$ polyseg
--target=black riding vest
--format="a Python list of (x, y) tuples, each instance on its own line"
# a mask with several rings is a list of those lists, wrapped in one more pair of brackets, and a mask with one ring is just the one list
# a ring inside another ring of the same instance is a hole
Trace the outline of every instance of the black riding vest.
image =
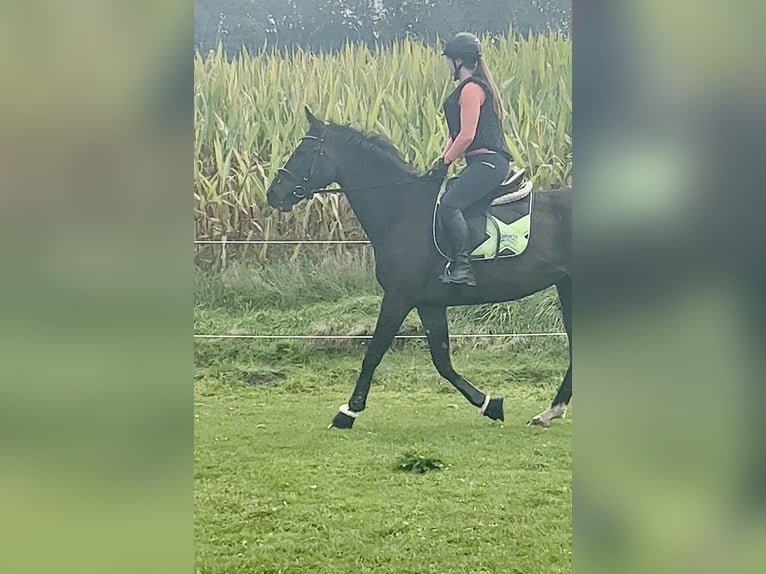
[(492, 92), (484, 81), (476, 77), (469, 77), (458, 85), (454, 91), (449, 95), (443, 105), (443, 109), (446, 117), (450, 136), (454, 140), (460, 131), (460, 114), (459, 99), (462, 88), (469, 82), (473, 82), (481, 86), (485, 93), (485, 100), (481, 107), (478, 124), (475, 137), (465, 152), (485, 148), (503, 154), (511, 161), (514, 161), (505, 141), (501, 122), (494, 110)]

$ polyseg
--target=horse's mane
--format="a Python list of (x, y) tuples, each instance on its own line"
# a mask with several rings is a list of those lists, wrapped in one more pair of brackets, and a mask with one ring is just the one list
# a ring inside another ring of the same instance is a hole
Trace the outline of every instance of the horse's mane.
[(349, 144), (375, 156), (377, 158), (394, 165), (409, 175), (417, 177), (421, 175), (415, 168), (404, 160), (399, 152), (391, 142), (382, 136), (375, 134), (368, 134), (351, 127), (332, 123), (328, 123), (327, 128), (330, 132), (335, 134), (342, 138), (344, 142)]

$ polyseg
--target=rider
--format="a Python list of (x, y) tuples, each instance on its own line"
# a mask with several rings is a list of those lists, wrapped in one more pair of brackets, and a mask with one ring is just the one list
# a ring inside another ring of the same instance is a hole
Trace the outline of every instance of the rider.
[(464, 216), (464, 210), (496, 189), (508, 174), (512, 157), (505, 141), (501, 121), (505, 114), (498, 91), (487, 66), (481, 56), (481, 43), (474, 34), (463, 32), (457, 34), (444, 45), (443, 55), (447, 57), (449, 69), (458, 85), (445, 101), (443, 105), (450, 137), (441, 156), (428, 173), (432, 176), (445, 176), (449, 165), (463, 155), (467, 164), (449, 190), (442, 197), (439, 209), (441, 223), (451, 239), (453, 261), (449, 263), (440, 278), (443, 282), (472, 285), (476, 284), (470, 258), (469, 232)]

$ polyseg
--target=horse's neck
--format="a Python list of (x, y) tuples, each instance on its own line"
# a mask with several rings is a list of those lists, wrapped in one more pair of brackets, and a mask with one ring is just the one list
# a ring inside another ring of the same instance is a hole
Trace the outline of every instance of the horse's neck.
[[(402, 216), (408, 212), (408, 205), (413, 198), (407, 196), (407, 192), (417, 183), (410, 175), (402, 173), (392, 179), (390, 174), (379, 168), (371, 167), (367, 169), (363, 167), (351, 170), (343, 176), (339, 182), (342, 188), (348, 189), (347, 197), (355, 214), (370, 240), (374, 244), (379, 241), (384, 241), (389, 231)], [(401, 185), (411, 181), (413, 185)]]
[(350, 190), (347, 196), (349, 202), (356, 216), (368, 237), (373, 243), (382, 240), (387, 232), (394, 224), (396, 208), (401, 199), (399, 193), (393, 193), (389, 194), (387, 189), (380, 187), (384, 184), (381, 179), (373, 178), (371, 179), (353, 179), (343, 186)]

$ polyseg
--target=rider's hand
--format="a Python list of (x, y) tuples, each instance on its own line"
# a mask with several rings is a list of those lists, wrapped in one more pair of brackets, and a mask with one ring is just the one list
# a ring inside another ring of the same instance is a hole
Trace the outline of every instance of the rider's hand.
[(446, 177), (448, 169), (448, 164), (445, 162), (443, 157), (440, 157), (426, 173), (426, 177), (437, 179), (443, 179)]

